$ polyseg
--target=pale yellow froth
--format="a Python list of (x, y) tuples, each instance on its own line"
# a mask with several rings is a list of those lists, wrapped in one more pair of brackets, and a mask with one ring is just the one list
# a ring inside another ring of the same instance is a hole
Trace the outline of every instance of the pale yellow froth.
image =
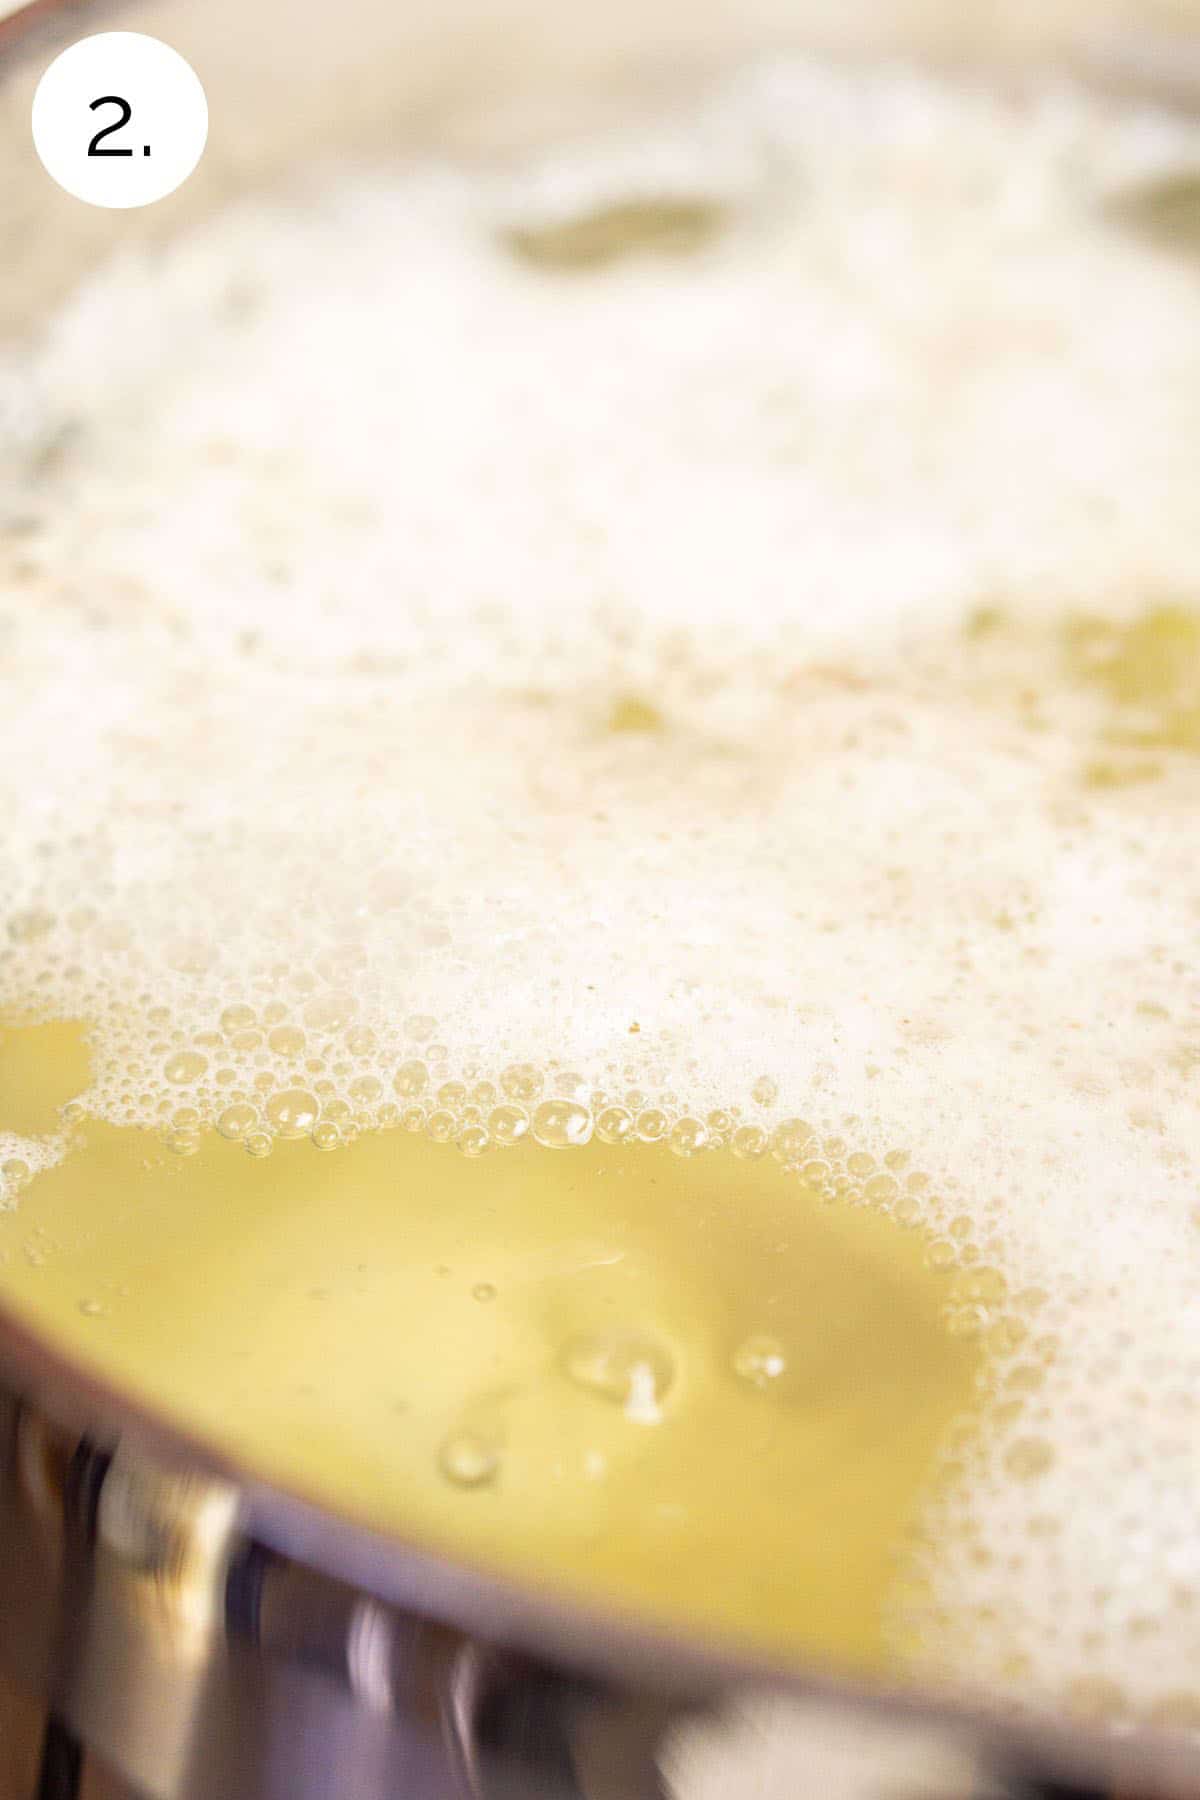
[[(1195, 480), (1200, 433), (1200, 264), (1129, 222), (1132, 190), (1195, 173), (1200, 133), (1186, 122), (1050, 86), (1001, 97), (908, 72), (779, 64), (751, 72), (657, 134), (595, 147), (502, 179), (440, 167), (347, 172), (281, 207), (242, 207), (166, 253), (101, 272), (49, 325), (34, 365), (6, 368), (3, 817), (10, 857), (0, 995), (15, 1017), (86, 1021), (93, 1069), (79, 1110), (112, 1131), (155, 1128), (186, 1171), (217, 1155), (239, 1168), (312, 1169), (309, 1139), (347, 1158), (384, 1157), (389, 1125), (457, 1146), (501, 1192), (512, 1172), (641, 1151), (725, 1193), (732, 1244), (744, 1211), (737, 1166), (803, 1174), (795, 1191), (910, 1218), (955, 1280), (997, 1270), (1002, 1283), (956, 1289), (946, 1326), (990, 1346), (983, 1426), (960, 1483), (930, 1490), (922, 1575), (889, 1612), (896, 1653), (1020, 1693), (1152, 1713), (1200, 1653), (1194, 1438), (1200, 1287), (1195, 1217), (1200, 626)], [(35, 1172), (7, 1184), (23, 1212), (72, 1168), (36, 1173), (62, 1146), (4, 1137), (0, 1157)]]

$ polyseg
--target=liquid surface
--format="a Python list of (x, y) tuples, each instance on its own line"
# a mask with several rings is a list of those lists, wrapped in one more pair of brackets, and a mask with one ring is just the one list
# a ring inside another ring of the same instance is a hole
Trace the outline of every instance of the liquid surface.
[[(1200, 608), (1194, 484), (1200, 432), (1200, 267), (1153, 197), (1192, 192), (1200, 131), (1164, 113), (1046, 85), (996, 94), (907, 71), (772, 63), (656, 128), (505, 171), (345, 170), (321, 189), (234, 211), (165, 251), (103, 269), (3, 370), (0, 775), (6, 854), (0, 999), (15, 1023), (84, 1022), (90, 1062), (54, 1133), (29, 1083), (0, 1140), (11, 1293), (92, 1344), (111, 1322), (78, 1245), (120, 1240), (121, 1204), (78, 1172), (149, 1140), (182, 1171), (154, 1215), (197, 1234), (232, 1295), (271, 1241), (320, 1239), (350, 1285), (332, 1216), (278, 1199), (375, 1161), (356, 1202), (384, 1242), (418, 1227), (379, 1218), (394, 1159), (429, 1159), (430, 1180), (497, 1196), (496, 1260), (536, 1193), (537, 1227), (650, 1232), (657, 1274), (628, 1340), (547, 1347), (546, 1324), (503, 1301), (513, 1265), (471, 1273), (497, 1295), (444, 1302), (470, 1322), (450, 1364), (504, 1329), (554, 1363), (545, 1406), (600, 1408), (616, 1438), (709, 1455), (684, 1427), (689, 1392), (750, 1430), (790, 1368), (782, 1319), (739, 1314), (733, 1376), (689, 1386), (723, 1315), (697, 1244), (718, 1244), (733, 1296), (804, 1290), (803, 1266), (760, 1264), (762, 1220), (813, 1193), (847, 1224), (946, 1271), (947, 1315), (916, 1296), (903, 1350), (875, 1305), (820, 1366), (830, 1392), (879, 1336), (906, 1416), (952, 1379), (959, 1338), (986, 1351), (972, 1424), (894, 1452), (922, 1507), (906, 1577), (884, 1599), (887, 1654), (911, 1670), (1114, 1719), (1200, 1717), (1185, 1671), (1200, 1665), (1198, 1164)], [(518, 1481), (482, 1421), (443, 1417), (418, 1462), (449, 1521)], [(797, 1520), (795, 1566), (810, 1570), (809, 1429), (796, 1424), (792, 1476), (746, 1503)], [(866, 1644), (879, 1520), (866, 1476), (843, 1646)], [(237, 1168), (245, 1246), (219, 1253), (228, 1192), (188, 1172)], [(111, 1307), (112, 1345), (152, 1330), (165, 1263), (138, 1306)], [(743, 1589), (775, 1631), (749, 1544), (742, 1577), (711, 1574), (708, 1605)], [(31, 1262), (22, 1237), (50, 1205), (81, 1215)], [(838, 1319), (859, 1318), (835, 1259), (820, 1267)], [(349, 1459), (330, 1418), (322, 1480)], [(664, 1213), (634, 1205), (657, 1168)], [(385, 1273), (367, 1255), (366, 1287), (382, 1310)]]
[[(214, 1132), (183, 1158), (143, 1131), (85, 1122), (64, 1161), (29, 1185), (21, 1211), (0, 1219), (0, 1294), (43, 1333), (270, 1478), (385, 1532), (625, 1611), (786, 1653), (880, 1667), (882, 1607), (896, 1552), (947, 1424), (971, 1399), (980, 1346), (944, 1329), (954, 1277), (928, 1263), (923, 1239), (870, 1211), (828, 1206), (770, 1159), (739, 1164), (727, 1150), (690, 1165), (662, 1146), (593, 1144), (557, 1157), (527, 1143), (483, 1162), (404, 1130), (370, 1134), (326, 1157), (304, 1142), (284, 1143), (264, 1162)], [(52, 1092), (71, 1053), (63, 1033), (28, 1046), (24, 1064)]]

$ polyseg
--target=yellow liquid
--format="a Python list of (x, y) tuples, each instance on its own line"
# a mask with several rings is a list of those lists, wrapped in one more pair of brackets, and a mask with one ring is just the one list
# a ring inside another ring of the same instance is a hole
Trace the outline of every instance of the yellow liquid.
[[(49, 1338), (242, 1459), (255, 1472), (368, 1525), (497, 1571), (705, 1634), (871, 1669), (881, 1662), (880, 1614), (897, 1546), (948, 1423), (971, 1399), (980, 1350), (947, 1334), (940, 1317), (950, 1277), (926, 1266), (922, 1237), (867, 1209), (825, 1206), (769, 1158), (743, 1163), (721, 1150), (684, 1162), (660, 1145), (551, 1151), (526, 1144), (474, 1160), (408, 1132), (374, 1133), (325, 1156), (307, 1142), (280, 1142), (263, 1161), (211, 1133), (193, 1156), (172, 1155), (152, 1134), (85, 1122), (66, 1161), (32, 1180), (0, 1227), (0, 1297)], [(60, 1027), (0, 1039), (4, 1123), (45, 1130), (79, 1066), (76, 1040)]]

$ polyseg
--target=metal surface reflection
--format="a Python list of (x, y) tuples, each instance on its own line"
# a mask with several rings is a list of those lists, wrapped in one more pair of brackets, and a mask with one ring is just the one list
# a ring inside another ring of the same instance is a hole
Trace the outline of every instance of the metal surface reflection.
[[(1040, 1752), (1055, 1777), (1029, 1778), (1038, 1753), (1033, 1744), (916, 1704), (903, 1711), (865, 1707), (853, 1697), (748, 1685), (745, 1669), (695, 1670), (687, 1680), (667, 1657), (656, 1680), (629, 1640), (629, 1678), (613, 1673), (622, 1645), (597, 1633), (596, 1655), (540, 1656), (399, 1606), (267, 1544), (254, 1530), (247, 1494), (225, 1477), (170, 1466), (120, 1438), (104, 1444), (56, 1426), (35, 1406), (0, 1392), (0, 1800), (425, 1800), (781, 1800), (809, 1781), (830, 1799), (1025, 1800), (1103, 1792), (1057, 1778), (1089, 1779), (1097, 1748), (1047, 1740)], [(1141, 1764), (1143, 1792), (1187, 1794), (1185, 1766)]]
[(7, 1396), (0, 1404), (0, 1676), (42, 1706), (25, 1708), (24, 1737), (41, 1730), (37, 1767), (8, 1768), (14, 1800), (136, 1794), (160, 1800), (235, 1800), (239, 1796), (369, 1800), (399, 1792), (429, 1800), (545, 1795), (568, 1800), (647, 1800), (665, 1794), (654, 1761), (662, 1729), (678, 1708), (504, 1654), (449, 1627), (411, 1615), (265, 1546), (243, 1530), (242, 1502), (234, 1485), (213, 1476), (170, 1471), (121, 1443), (110, 1450), (57, 1430), (31, 1408)]

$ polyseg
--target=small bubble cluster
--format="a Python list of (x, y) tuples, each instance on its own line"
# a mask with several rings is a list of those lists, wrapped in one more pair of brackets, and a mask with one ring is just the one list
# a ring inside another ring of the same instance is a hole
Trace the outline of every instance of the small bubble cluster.
[[(872, 1207), (915, 1234), (944, 1289), (944, 1329), (987, 1350), (977, 1410), (948, 1443), (889, 1618), (897, 1656), (1092, 1717), (1120, 1714), (1197, 1728), (1200, 1657), (1198, 1215), (1200, 586), (1193, 473), (1200, 434), (1200, 265), (1156, 251), (1129, 223), (1139, 189), (1196, 170), (1200, 132), (1181, 117), (1053, 84), (995, 93), (909, 70), (778, 59), (747, 71), (655, 135), (553, 155), (513, 181), (445, 165), (333, 174), (319, 201), (246, 203), (148, 258), (129, 248), (0, 366), (0, 604), (0, 797), (5, 833), (0, 1002), (7, 1018), (83, 1022), (95, 1073), (51, 1140), (0, 1139), (0, 1226), (32, 1269), (48, 1251), (19, 1237), (22, 1194), (88, 1115), (154, 1132), (169, 1156), (191, 1157), (210, 1132), (254, 1160), (292, 1143), (338, 1157), (366, 1132), (410, 1132), (456, 1156), (729, 1157), (729, 1191), (784, 1170), (804, 1205)], [(556, 1373), (642, 1426), (669, 1414), (684, 1381), (670, 1345), (617, 1324), (566, 1349)], [(720, 1349), (723, 1376), (766, 1409), (801, 1376), (774, 1316)], [(439, 1468), (465, 1494), (504, 1482), (504, 1447), (466, 1423), (441, 1445)]]

